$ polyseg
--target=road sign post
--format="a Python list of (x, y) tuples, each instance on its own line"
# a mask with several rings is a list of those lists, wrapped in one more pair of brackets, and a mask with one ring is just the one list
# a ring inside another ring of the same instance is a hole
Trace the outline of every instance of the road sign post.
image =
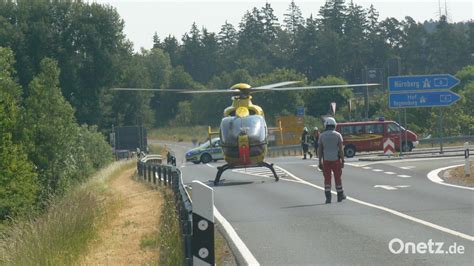
[(471, 165), (469, 151), (469, 142), (465, 142), (464, 144), (465, 156), (465, 165), (464, 170), (465, 176), (470, 176), (471, 174)]
[(193, 181), (193, 212), (192, 216), (193, 222), (193, 237), (192, 241), (193, 249), (193, 265), (215, 265), (214, 246), (214, 193), (213, 189), (199, 181)]
[[(449, 90), (461, 82), (457, 78), (449, 74), (439, 74), (435, 75), (403, 76), (396, 76), (388, 77), (389, 97), (389, 108), (398, 109), (425, 107), (436, 107), (449, 106), (460, 100), (461, 96)], [(444, 134), (443, 121), (443, 114), (440, 108), (440, 126), (439, 133), (441, 138), (440, 147), (440, 153), (443, 154), (443, 143), (442, 139)], [(402, 152), (403, 148), (400, 135), (400, 152)], [(406, 109), (405, 112), (405, 127), (407, 127), (406, 122)], [(399, 119), (401, 124), (401, 119), (400, 114)], [(405, 142), (407, 141), (405, 133)]]

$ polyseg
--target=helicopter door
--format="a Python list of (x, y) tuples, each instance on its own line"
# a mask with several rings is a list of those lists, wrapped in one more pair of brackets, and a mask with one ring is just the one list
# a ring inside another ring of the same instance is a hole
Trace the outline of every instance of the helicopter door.
[(230, 157), (239, 158), (239, 136), (247, 135), (250, 148), (250, 156), (254, 156), (261, 155), (264, 151), (264, 145), (266, 145), (267, 137), (267, 127), (263, 116), (257, 115), (252, 115), (245, 117), (227, 117), (223, 119), (220, 125), (222, 146), (225, 154)]

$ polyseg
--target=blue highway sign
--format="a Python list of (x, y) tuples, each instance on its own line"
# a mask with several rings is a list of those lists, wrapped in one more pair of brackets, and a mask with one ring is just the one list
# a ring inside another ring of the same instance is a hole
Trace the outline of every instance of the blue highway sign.
[(409, 76), (398, 76), (388, 77), (388, 84), (390, 93), (396, 92), (415, 91), (429, 91), (444, 90), (448, 90), (460, 83), (459, 79), (449, 74), (440, 74), (438, 75), (431, 75)]
[(404, 108), (425, 107), (429, 107), (448, 106), (458, 101), (461, 97), (457, 94), (453, 92), (449, 91), (434, 91), (430, 92), (414, 92), (395, 94), (389, 94), (389, 108)]
[(300, 106), (302, 107), (297, 107), (296, 114), (298, 116), (304, 116), (305, 112), (305, 110), (304, 106)]

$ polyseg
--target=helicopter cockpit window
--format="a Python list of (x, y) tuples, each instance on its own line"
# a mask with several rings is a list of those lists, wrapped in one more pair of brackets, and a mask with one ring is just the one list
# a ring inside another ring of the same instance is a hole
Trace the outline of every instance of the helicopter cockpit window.
[(267, 129), (265, 121), (263, 117), (259, 115), (250, 115), (250, 116), (239, 118), (241, 117), (227, 117), (222, 120), (220, 128), (221, 130), (221, 137), (223, 146), (230, 145), (238, 145), (238, 136), (244, 134), (248, 135), (250, 144), (253, 145), (257, 145), (265, 143), (266, 139), (266, 135)]

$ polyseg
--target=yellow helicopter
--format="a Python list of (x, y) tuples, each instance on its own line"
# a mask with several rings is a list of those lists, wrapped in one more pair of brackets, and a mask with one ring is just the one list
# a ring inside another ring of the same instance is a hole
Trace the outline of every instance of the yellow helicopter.
[[(177, 90), (134, 88), (116, 88), (113, 90), (124, 91), (151, 91), (172, 92), (188, 94), (221, 93), (226, 93), (233, 94), (231, 106), (227, 107), (224, 111), (219, 132), (212, 132), (209, 127), (209, 135), (215, 134), (219, 135), (224, 158), (227, 163), (216, 168), (218, 169), (214, 182), (215, 187), (219, 184), (221, 176), (227, 169), (258, 167), (268, 167), (272, 172), (277, 182), (279, 178), (273, 166), (274, 165), (264, 161), (267, 152), (268, 136), (269, 129), (266, 124), (264, 117), (264, 112), (261, 107), (252, 103), (252, 98), (251, 94), (259, 92), (272, 91), (287, 91), (296, 90), (341, 88), (375, 86), (380, 84), (359, 84), (337, 85), (293, 87), (284, 87), (286, 86), (300, 83), (300, 81), (287, 81), (256, 87), (252, 87), (248, 84), (244, 83), (239, 83), (226, 90)], [(281, 126), (275, 130), (282, 131)]]

